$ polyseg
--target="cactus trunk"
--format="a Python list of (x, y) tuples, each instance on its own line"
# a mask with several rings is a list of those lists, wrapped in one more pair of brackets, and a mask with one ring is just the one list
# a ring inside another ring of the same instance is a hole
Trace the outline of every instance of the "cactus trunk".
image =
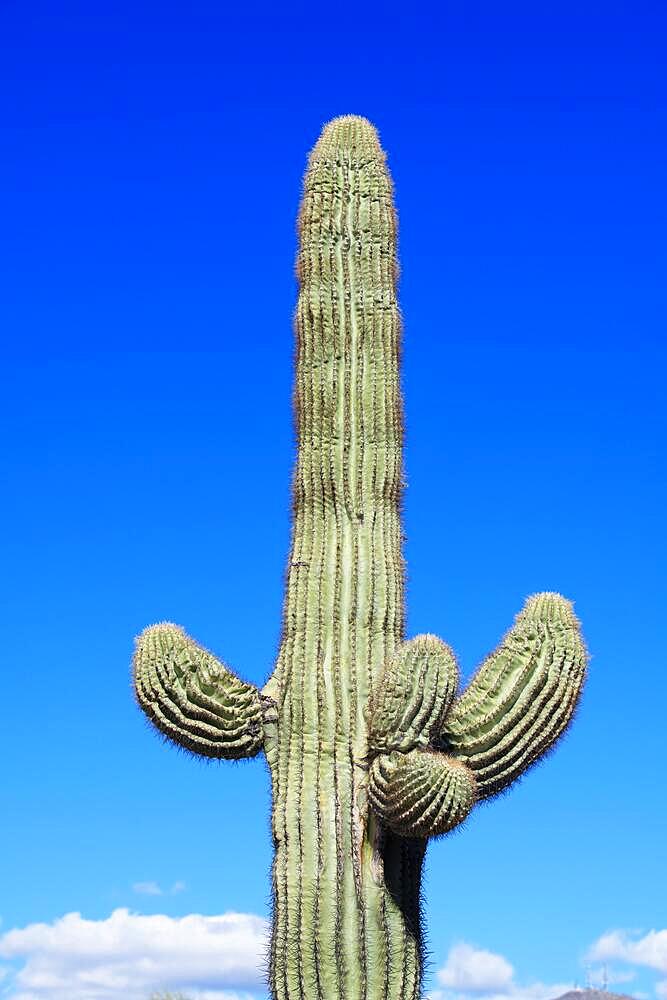
[(400, 513), (402, 432), (398, 358), (400, 326), (395, 289), (395, 223), (390, 184), (375, 136), (367, 126), (352, 118), (330, 127), (312, 154), (301, 209), (295, 404), (299, 455), (293, 484), (294, 522), (280, 654), (273, 683), (279, 687), (279, 740), (268, 754), (274, 786), (274, 927), (270, 977), (277, 998), (380, 998), (400, 1000), (417, 996), (419, 980), (419, 877), (424, 844), (390, 835), (384, 844), (367, 808), (368, 730), (366, 710), (375, 677), (403, 640), (404, 624)]
[(152, 625), (138, 638), (134, 661), (136, 698), (155, 726), (177, 744), (204, 757), (241, 758), (265, 751), (273, 783), (274, 914), (269, 973), (273, 1000), (418, 1000), (421, 987), (420, 879), (427, 840), (460, 825), (477, 801), (502, 792), (547, 752), (564, 732), (575, 709), (585, 674), (586, 653), (570, 603), (553, 592), (531, 597), (498, 648), (485, 660), (464, 693), (457, 698), (458, 671), (452, 650), (432, 634), (405, 641), (400, 509), (402, 482), (402, 420), (399, 378), (400, 318), (396, 297), (396, 226), (391, 183), (375, 130), (366, 120), (348, 115), (328, 124), (310, 157), (299, 221), (297, 336), (295, 401), (298, 453), (293, 485), (293, 526), (280, 650), (275, 669), (262, 691), (243, 681), (173, 624)]

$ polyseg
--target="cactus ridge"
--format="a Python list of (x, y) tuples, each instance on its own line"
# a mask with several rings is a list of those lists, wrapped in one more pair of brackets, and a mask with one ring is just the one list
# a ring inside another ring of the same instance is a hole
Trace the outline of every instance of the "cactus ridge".
[(149, 719), (161, 733), (185, 749), (206, 757), (233, 759), (255, 755), (263, 746), (263, 717), (265, 709), (259, 692), (255, 687), (240, 680), (221, 662), (187, 636), (181, 628), (169, 622), (148, 627), (137, 639), (133, 663), (137, 701)]
[(392, 183), (376, 131), (366, 119), (347, 115), (328, 123), (310, 155), (299, 213), (294, 404), (298, 449), (292, 488), (293, 522), (279, 654), (272, 674), (261, 691), (240, 679), (174, 624), (153, 625), (138, 638), (133, 662), (136, 699), (154, 726), (177, 745), (204, 757), (243, 758), (264, 751), (272, 778), (273, 914), (269, 977), (273, 1000), (419, 1000), (423, 958), (420, 907), (421, 872), (427, 840), (460, 826), (478, 801), (503, 791), (554, 746), (572, 718), (583, 683), (587, 656), (570, 602), (551, 592), (532, 596), (499, 646), (482, 664), (464, 692), (457, 697), (458, 669), (452, 649), (432, 634), (406, 640), (401, 520), (403, 423), (399, 371), (401, 322), (397, 299), (396, 218)]

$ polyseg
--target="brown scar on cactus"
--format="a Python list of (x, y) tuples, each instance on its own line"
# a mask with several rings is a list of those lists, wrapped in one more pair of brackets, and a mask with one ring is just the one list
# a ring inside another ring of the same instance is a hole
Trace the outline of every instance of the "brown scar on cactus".
[(478, 802), (504, 791), (554, 746), (571, 720), (584, 680), (587, 655), (570, 602), (553, 592), (531, 596), (497, 649), (485, 660), (463, 693), (458, 693), (458, 668), (452, 650), (434, 635), (406, 639), (401, 516), (403, 424), (399, 366), (401, 323), (397, 299), (396, 219), (392, 184), (375, 128), (362, 117), (344, 116), (328, 123), (310, 155), (300, 210), (294, 404), (298, 451), (293, 480), (293, 519), (280, 648), (273, 673), (262, 690), (242, 680), (176, 625), (154, 625), (138, 637), (134, 660), (135, 697), (154, 726), (174, 743), (202, 757), (236, 759), (265, 753), (272, 777), (273, 913), (269, 979), (273, 1000), (418, 1000), (422, 973), (421, 868), (428, 839), (460, 826)]

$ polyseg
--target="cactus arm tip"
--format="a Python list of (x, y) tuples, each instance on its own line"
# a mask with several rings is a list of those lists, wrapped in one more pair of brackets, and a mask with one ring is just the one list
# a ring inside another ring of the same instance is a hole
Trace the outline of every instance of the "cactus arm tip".
[(574, 714), (584, 683), (588, 656), (571, 602), (558, 593), (546, 592), (529, 596), (510, 630), (495, 651), (483, 662), (463, 694), (455, 701), (442, 729), (441, 744), (446, 751), (466, 763), (475, 774), (481, 799), (492, 797), (506, 789), (551, 750), (565, 732)]
[(146, 628), (137, 639), (132, 663), (135, 695), (138, 703), (152, 724), (166, 737), (193, 754), (213, 758), (235, 759), (254, 756), (263, 747), (264, 719), (270, 701), (253, 686), (241, 680), (210, 653), (196, 643), (177, 625), (164, 622)]

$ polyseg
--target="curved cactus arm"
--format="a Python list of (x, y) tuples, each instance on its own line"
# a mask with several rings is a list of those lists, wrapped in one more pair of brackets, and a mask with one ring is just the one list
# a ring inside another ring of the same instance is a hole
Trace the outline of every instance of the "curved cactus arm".
[(549, 751), (566, 729), (573, 715), (585, 677), (587, 654), (571, 604), (559, 594), (543, 593), (530, 598), (499, 646), (482, 664), (465, 691), (454, 703), (441, 730), (440, 747), (469, 767), (475, 775), (480, 799), (488, 798), (504, 790)]
[(459, 671), (453, 652), (447, 645), (434, 635), (424, 634), (402, 643), (393, 657), (385, 666), (374, 689), (369, 711), (369, 748), (372, 753), (384, 753), (393, 750), (408, 751), (419, 747), (424, 748), (439, 731), (457, 690)]
[(430, 750), (413, 750), (406, 753), (395, 751), (377, 756), (370, 767), (368, 794), (372, 808), (394, 832), (410, 837), (431, 837), (446, 833), (465, 819), (477, 800), (477, 789), (474, 774), (466, 765), (452, 757)]
[(135, 691), (139, 705), (160, 732), (186, 750), (205, 757), (232, 759), (255, 756), (262, 747), (264, 740), (264, 722), (273, 704), (252, 685), (242, 681), (210, 653), (196, 643), (179, 627), (170, 623), (162, 623), (147, 628), (137, 639), (133, 662)]

